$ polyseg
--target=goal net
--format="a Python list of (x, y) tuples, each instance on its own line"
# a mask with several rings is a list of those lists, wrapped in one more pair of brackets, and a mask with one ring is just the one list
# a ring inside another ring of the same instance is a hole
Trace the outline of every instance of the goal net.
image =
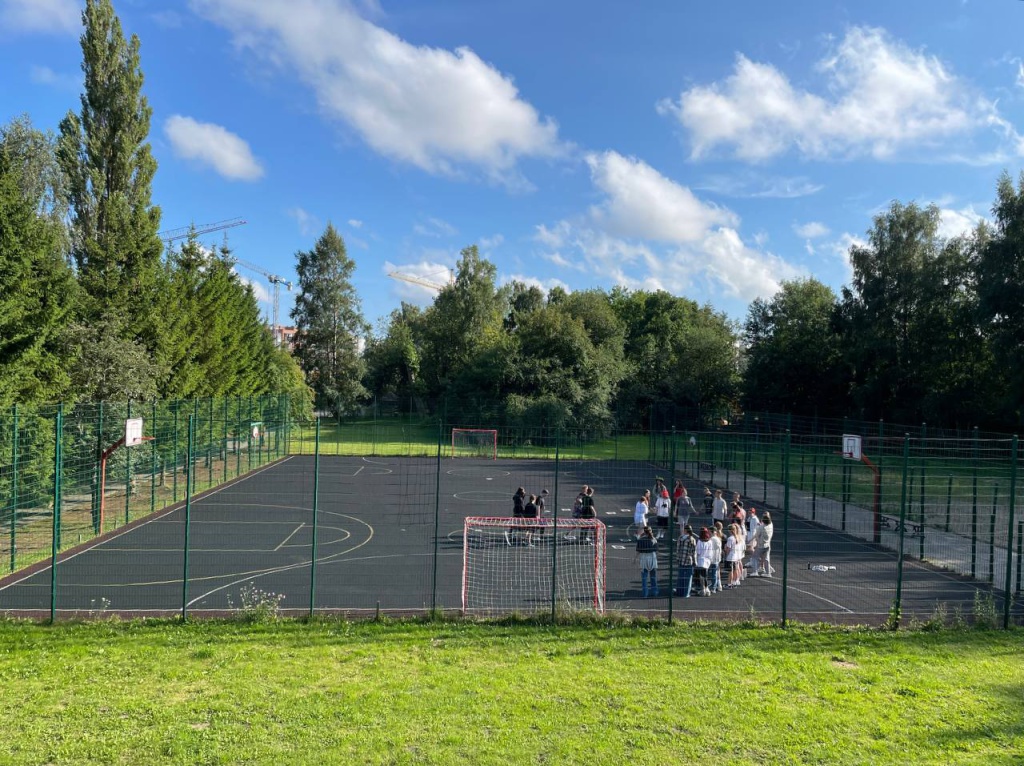
[(451, 457), (471, 457), (491, 459), (497, 460), (497, 430), (479, 429), (465, 429), (453, 428), (452, 433), (452, 446)]
[(464, 613), (487, 614), (527, 613), (550, 610), (553, 596), (558, 609), (605, 611), (606, 527), (601, 521), (594, 519), (547, 519), (495, 517), (467, 517), (464, 525), (462, 603)]

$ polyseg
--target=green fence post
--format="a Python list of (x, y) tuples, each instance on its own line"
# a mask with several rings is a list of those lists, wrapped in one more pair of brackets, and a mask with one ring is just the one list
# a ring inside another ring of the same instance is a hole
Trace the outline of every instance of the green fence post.
[(945, 523), (945, 532), (949, 533), (951, 526), (951, 510), (952, 500), (953, 476), (951, 473), (948, 477), (946, 510)]
[(978, 501), (978, 454), (979, 448), (978, 439), (979, 433), (977, 425), (973, 430), (972, 489), (971, 547), (971, 558), (970, 573), (972, 578), (976, 578), (977, 572), (977, 553)]
[[(670, 512), (669, 516), (668, 567), (668, 622), (671, 626), (673, 619), (674, 595), (674, 546), (675, 536), (674, 513)], [(674, 485), (675, 469), (677, 454), (677, 436), (673, 426), (671, 449), (671, 466), (672, 470), (667, 485), (671, 492)]]
[(178, 495), (178, 474), (179, 452), (178, 448), (179, 432), (178, 422), (179, 420), (179, 399), (172, 402), (174, 407), (173, 428), (173, 443), (172, 484), (172, 494), (173, 502), (176, 503)]
[(783, 628), (787, 627), (788, 605), (788, 557), (790, 506), (790, 495), (788, 477), (788, 465), (791, 434), (788, 430), (785, 435), (785, 443), (784, 460), (787, 464), (787, 480), (784, 485), (783, 510), (783, 539), (782, 606), (781, 624)]
[(157, 449), (157, 402), (154, 398), (151, 408), (151, 425), (150, 429), (152, 437), (151, 443), (151, 502), (150, 513), (155, 513), (156, 497), (156, 485), (157, 463), (158, 452)]
[(222, 476), (223, 484), (228, 481), (229, 443), (229, 431), (228, 427), (229, 413), (228, 398), (226, 395), (223, 399), (222, 451), (223, 455)]
[(841, 480), (841, 487), (840, 491), (841, 497), (841, 531), (846, 531), (847, 511), (847, 506), (851, 474), (851, 467), (845, 460), (842, 467)]
[(995, 549), (995, 530), (997, 507), (999, 487), (997, 483), (993, 490), (993, 497), (989, 527), (989, 539), (988, 583), (994, 583)]
[(92, 516), (93, 526), (95, 534), (102, 534), (103, 529), (100, 529), (100, 509), (101, 505), (104, 501), (100, 496), (102, 481), (100, 474), (101, 466), (100, 461), (98, 458), (103, 452), (105, 448), (103, 437), (104, 413), (103, 401), (101, 400), (98, 405), (97, 449), (96, 454), (97, 455), (94, 484)]
[(235, 479), (241, 474), (241, 454), (242, 422), (241, 397), (236, 395), (235, 400), (236, 432), (235, 440), (236, 464), (236, 468)]
[(811, 517), (812, 521), (816, 521), (816, 508), (817, 486), (817, 452), (815, 452), (812, 459), (812, 515)]
[(743, 495), (747, 497), (747, 483), (750, 467), (750, 446), (749, 429), (744, 440), (744, 458), (743, 481)]
[(437, 596), (438, 552), (440, 530), (439, 527), (441, 466), (444, 420), (438, 419), (435, 478), (435, 492), (434, 537), (432, 568), (431, 597), (431, 617), (435, 617), (437, 606), (436, 602)]
[(192, 454), (194, 446), (195, 413), (189, 415), (186, 460), (189, 468), (186, 474), (185, 499), (185, 527), (184, 532), (182, 610), (181, 617), (183, 622), (187, 620), (187, 615), (189, 584), (190, 529), (191, 502), (193, 478)]
[(554, 522), (552, 534), (551, 607), (551, 621), (555, 622), (557, 611), (557, 571), (559, 500), (560, 446), (560, 439), (561, 427), (556, 425), (555, 434), (555, 468), (553, 505)]
[(897, 573), (896, 592), (894, 603), (895, 627), (899, 626), (901, 615), (902, 599), (903, 570), (905, 530), (905, 525), (908, 497), (908, 472), (910, 449), (910, 439), (909, 434), (904, 434), (903, 465), (901, 485), (900, 518), (898, 537)]
[(767, 489), (768, 467), (768, 451), (766, 447), (763, 452), (763, 463), (762, 478), (763, 496), (762, 500), (763, 504), (767, 504)]
[[(1016, 491), (1016, 472), (1018, 456), (1018, 437), (1015, 433), (1012, 439), (1011, 448), (1011, 462), (1008, 517), (1008, 536), (1006, 548), (1006, 557), (1007, 561), (1004, 594), (1004, 605), (1003, 628), (1008, 630), (1010, 623), (1012, 558)], [(1018, 568), (1020, 560), (1020, 554), (1018, 550)], [(1020, 539), (1018, 535), (1018, 549), (1020, 544)]]
[(252, 432), (253, 406), (252, 395), (248, 395), (248, 420), (246, 429), (247, 435), (247, 471), (251, 472), (252, 468)]
[(18, 405), (14, 404), (12, 408), (12, 421), (13, 425), (12, 442), (12, 472), (11, 495), (12, 499), (10, 529), (10, 572), (16, 571), (17, 528), (18, 508), (19, 502), (18, 498), (19, 488), (18, 480), (19, 458), (19, 418)]
[[(130, 506), (132, 475), (132, 461), (131, 457), (132, 453), (131, 447), (126, 450), (126, 471), (125, 475), (126, 481), (125, 504), (125, 522), (126, 526), (130, 520)], [(132, 415), (131, 400), (129, 399), (127, 403), (127, 418), (130, 419)]]
[(314, 467), (313, 490), (313, 503), (312, 512), (313, 516), (310, 597), (309, 617), (313, 617), (315, 609), (316, 577), (318, 554), (318, 505), (319, 471), (320, 452), (319, 448), (320, 440), (320, 419), (316, 418), (314, 445)]
[(55, 623), (57, 592), (57, 561), (60, 544), (60, 523), (62, 459), (63, 405), (59, 403), (55, 419), (54, 477), (53, 482), (53, 509), (51, 543), (50, 623)]

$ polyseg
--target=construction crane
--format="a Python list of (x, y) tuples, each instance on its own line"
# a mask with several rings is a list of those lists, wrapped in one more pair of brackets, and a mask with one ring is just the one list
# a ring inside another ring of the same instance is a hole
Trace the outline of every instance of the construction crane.
[(451, 272), (449, 272), (449, 283), (441, 283), (399, 271), (392, 271), (387, 275), (391, 278), (417, 285), (439, 292), (454, 282)]
[(283, 284), (290, 293), (293, 283), (280, 276), (271, 273), (256, 265), (231, 256), (228, 260), (234, 265), (243, 267), (265, 277), (272, 286), (272, 332), (275, 343), (280, 345), (282, 340), (279, 336), (278, 314), (279, 310), (279, 288)]
[(174, 241), (187, 238), (193, 235), (198, 236), (243, 225), (247, 223), (244, 219), (238, 218), (234, 218), (213, 223), (187, 226), (161, 232), (157, 235), (169, 244)]
[[(272, 286), (272, 332), (275, 342), (280, 344), (278, 320), (279, 304), (279, 288), (283, 283), (289, 292), (292, 287), (292, 282), (269, 272), (260, 267), (232, 256), (227, 259), (233, 265), (237, 265), (264, 276)], [(241, 218), (234, 218), (208, 224), (194, 225), (165, 231), (157, 234), (168, 243), (193, 236), (197, 237), (206, 234), (245, 225), (247, 221)]]

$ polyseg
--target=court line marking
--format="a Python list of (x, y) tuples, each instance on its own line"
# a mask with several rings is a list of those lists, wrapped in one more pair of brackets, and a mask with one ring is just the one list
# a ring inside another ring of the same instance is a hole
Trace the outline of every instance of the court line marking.
[(277, 547), (273, 549), (276, 552), (286, 545), (288, 541), (304, 527), (304, 524), (300, 523), (291, 534), (288, 535)]
[(355, 472), (352, 476), (353, 478), (359, 474), (365, 467), (366, 466), (360, 466)]
[[(309, 566), (314, 562), (313, 558), (304, 561), (260, 571), (245, 573), (238, 579), (203, 593), (186, 603), (185, 608), (193, 605), (198, 601), (206, 598), (218, 592), (242, 583), (272, 574), (288, 571)], [(366, 540), (347, 550), (325, 557), (315, 559), (318, 565), (336, 559), (354, 551), (368, 544), (373, 539), (375, 531), (372, 525), (360, 519), (344, 514), (333, 514), (350, 519), (365, 526), (369, 532)]]
[[(182, 509), (182, 507), (168, 508), (133, 526), (122, 527), (120, 531), (115, 530), (111, 536), (103, 540), (98, 541), (64, 558), (58, 557), (58, 564), (61, 565), (87, 552), (104, 545), (126, 534), (163, 518)], [(52, 566), (52, 558), (51, 561), (42, 568), (0, 587), (0, 592), (7, 589), (42, 572), (50, 570)], [(296, 456), (291, 455), (271, 465), (265, 466), (245, 476), (245, 481), (250, 478), (293, 459)], [(231, 487), (237, 482), (233, 481), (208, 492), (211, 496)]]

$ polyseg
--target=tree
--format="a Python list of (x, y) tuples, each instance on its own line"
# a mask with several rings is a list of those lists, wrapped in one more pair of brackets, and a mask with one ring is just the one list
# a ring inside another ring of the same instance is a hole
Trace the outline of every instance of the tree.
[(403, 302), (400, 308), (392, 311), (383, 337), (371, 338), (368, 342), (364, 357), (367, 367), (366, 386), (372, 394), (379, 397), (389, 394), (398, 395), (400, 402), (408, 402), (415, 395), (420, 365), (420, 352), (416, 342), (416, 328), (422, 317), (422, 312), (418, 307)]
[(62, 256), (67, 254), (69, 242), (66, 228), (64, 224), (68, 211), (66, 182), (56, 157), (56, 137), (49, 131), (45, 133), (34, 128), (28, 116), (24, 115), (14, 119), (6, 126), (0, 127), (0, 150), (7, 153), (11, 171), (15, 171), (24, 198), (35, 203), (37, 214), (53, 222)]
[(993, 372), (1004, 386), (1003, 412), (1019, 423), (1024, 417), (1024, 315), (1024, 260), (1021, 255), (1024, 250), (1024, 173), (1019, 177), (1017, 189), (1008, 174), (1004, 173), (999, 179), (993, 213), (995, 229), (991, 237), (981, 244), (976, 267), (979, 317), (991, 342), (996, 363)]
[(421, 370), (427, 393), (435, 395), (444, 393), (456, 382), (484, 343), (493, 346), (501, 327), (506, 311), (506, 305), (499, 299), (495, 285), (496, 269), (494, 265), (480, 256), (477, 247), (473, 245), (462, 250), (456, 269), (455, 282), (442, 290), (423, 318), (421, 338), (423, 346)]
[(743, 338), (747, 358), (742, 380), (743, 400), (747, 408), (784, 412), (817, 413), (824, 415), (841, 415), (847, 411), (848, 398), (839, 335), (836, 327), (837, 297), (829, 287), (814, 279), (783, 281), (780, 291), (770, 300), (756, 299), (749, 308)]
[(941, 212), (934, 205), (926, 208), (894, 202), (887, 211), (875, 217), (867, 245), (851, 247), (850, 258), (853, 269), (852, 288), (844, 288), (840, 316), (844, 342), (854, 378), (853, 396), (865, 416), (873, 419), (884, 417), (904, 422), (918, 422), (926, 416), (922, 406), (930, 387), (929, 371), (935, 354), (942, 353), (943, 338), (932, 335), (927, 326), (928, 318), (934, 316), (933, 305), (948, 300), (947, 288), (941, 289), (943, 271), (940, 265), (944, 243), (938, 233)]
[(329, 225), (310, 251), (297, 252), (298, 294), (291, 315), (296, 324), (295, 353), (313, 391), (316, 406), (338, 415), (350, 411), (366, 393), (362, 383), (365, 365), (358, 350), (369, 330), (362, 316), (358, 297), (350, 281), (356, 264), (347, 256), (344, 241), (333, 225)]
[(129, 319), (119, 325), (130, 339), (139, 338), (153, 352), (158, 332), (150, 322), (153, 312), (162, 245), (158, 236), (160, 209), (151, 204), (151, 185), (157, 167), (147, 142), (152, 111), (142, 93), (143, 77), (140, 67), (138, 38), (134, 35), (126, 42), (118, 19), (109, 0), (87, 0), (82, 16), (85, 30), (81, 38), (84, 80), (80, 114), (69, 112), (61, 123), (56, 155), (67, 182), (72, 222), (72, 253), (80, 284), (88, 297), (84, 306), (86, 318), (96, 318), (113, 309)]
[(0, 409), (15, 403), (30, 404), (58, 398), (66, 392), (69, 380), (63, 361), (63, 340), (74, 303), (74, 282), (61, 252), (59, 226), (50, 219), (39, 214), (39, 197), (45, 192), (32, 190), (30, 184), (23, 179), (24, 165), (14, 160), (6, 147), (0, 147), (0, 297), (0, 384)]

